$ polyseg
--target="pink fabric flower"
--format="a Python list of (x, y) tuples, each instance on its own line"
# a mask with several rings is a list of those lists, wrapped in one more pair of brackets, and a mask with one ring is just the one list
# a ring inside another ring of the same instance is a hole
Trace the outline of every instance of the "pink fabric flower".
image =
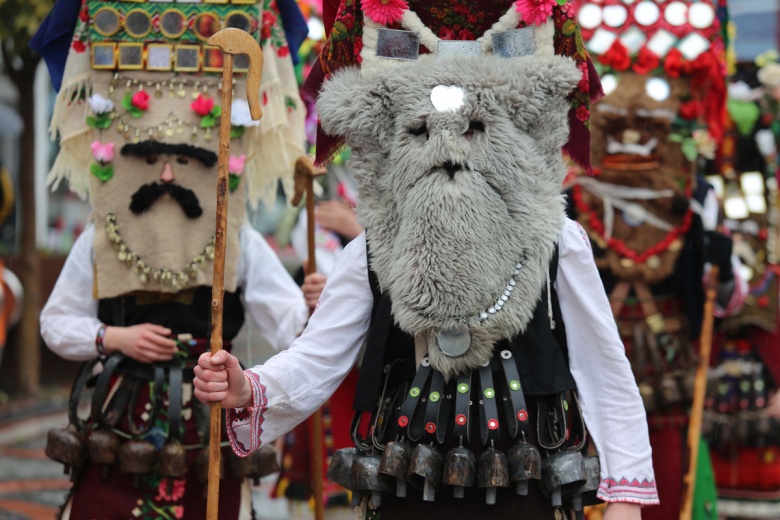
[(148, 109), (150, 96), (147, 92), (142, 90), (137, 92), (132, 96), (131, 100), (131, 104), (141, 111), (145, 111)]
[[(158, 501), (176, 501), (184, 496), (186, 480), (182, 479), (178, 479), (162, 478), (158, 486), (158, 494), (154, 499)], [(169, 483), (172, 479), (171, 491), (170, 494), (168, 493)]]
[(236, 175), (241, 175), (245, 166), (246, 159), (246, 155), (231, 156), (229, 157), (228, 168), (229, 173)]
[(576, 116), (580, 121), (585, 122), (589, 119), (590, 115), (590, 111), (589, 110), (586, 106), (582, 105), (576, 109)]
[(184, 507), (182, 506), (173, 506), (173, 511), (175, 518), (180, 519), (184, 517)]
[(363, 0), (362, 5), (365, 13), (376, 23), (382, 25), (388, 25), (395, 22), (399, 22), (403, 15), (404, 11), (408, 10), (408, 3), (404, 0)]
[(552, 15), (553, 7), (558, 4), (556, 0), (516, 0), (515, 5), (516, 11), (521, 13), (523, 19), (527, 24), (540, 25), (546, 22), (548, 18)]
[(199, 94), (196, 100), (191, 103), (191, 109), (201, 116), (206, 116), (211, 112), (214, 107), (214, 99), (212, 98), (205, 97), (201, 94)]
[(102, 143), (97, 140), (91, 143), (91, 148), (93, 155), (96, 160), (102, 164), (104, 164), (112, 162), (114, 157), (114, 142)]

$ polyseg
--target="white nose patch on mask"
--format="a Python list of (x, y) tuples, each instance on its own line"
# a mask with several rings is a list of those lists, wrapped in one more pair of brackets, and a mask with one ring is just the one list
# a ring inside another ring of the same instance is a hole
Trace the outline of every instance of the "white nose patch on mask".
[(464, 105), (465, 96), (465, 92), (461, 87), (438, 85), (431, 90), (431, 101), (435, 108), (440, 112), (455, 112)]

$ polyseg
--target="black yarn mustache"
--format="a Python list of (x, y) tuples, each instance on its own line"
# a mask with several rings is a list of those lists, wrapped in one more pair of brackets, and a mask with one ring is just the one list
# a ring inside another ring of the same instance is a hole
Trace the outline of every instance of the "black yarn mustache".
[(180, 206), (188, 218), (196, 218), (201, 216), (203, 212), (196, 194), (191, 190), (172, 183), (152, 183), (141, 186), (132, 196), (129, 208), (133, 213), (138, 214), (145, 212), (164, 194), (169, 194)]

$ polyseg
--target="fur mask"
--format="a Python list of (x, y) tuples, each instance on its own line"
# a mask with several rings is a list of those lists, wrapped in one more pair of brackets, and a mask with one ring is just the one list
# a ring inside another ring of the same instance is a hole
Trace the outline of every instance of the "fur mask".
[[(425, 339), (432, 365), (447, 377), (488, 363), (496, 341), (522, 333), (530, 320), (548, 276), (548, 264), (565, 217), (559, 188), (566, 172), (560, 151), (568, 136), (566, 96), (580, 80), (580, 72), (570, 59), (556, 56), (507, 59), (490, 56), (428, 59), (383, 71), (364, 73), (351, 69), (341, 71), (325, 84), (316, 108), (327, 133), (344, 135), (353, 152), (351, 164), (360, 188), (359, 218), (366, 228), (372, 263), (382, 290), (390, 294), (395, 321), (402, 330)], [(433, 89), (463, 94), (462, 103), (453, 109), (439, 111), (432, 102)], [(468, 349), (458, 355), (445, 355), (439, 343), (452, 341)]]

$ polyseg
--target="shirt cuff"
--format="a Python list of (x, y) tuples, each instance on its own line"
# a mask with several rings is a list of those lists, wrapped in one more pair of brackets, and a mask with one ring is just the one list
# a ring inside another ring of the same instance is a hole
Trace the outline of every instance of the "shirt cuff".
[[(726, 307), (721, 307), (716, 300), (716, 302), (713, 313), (715, 317), (720, 318), (730, 317), (737, 314), (743, 307), (746, 302), (748, 295), (748, 289), (745, 282), (740, 278), (740, 274), (734, 269), (734, 278), (733, 291)], [(705, 283), (705, 291), (706, 289), (706, 280)]]
[(267, 409), (267, 398), (265, 394), (266, 388), (260, 381), (259, 375), (249, 370), (244, 371), (251, 386), (253, 399), (253, 406), (244, 408), (231, 409), (227, 410), (227, 417), (226, 421), (228, 437), (233, 451), (240, 457), (245, 457), (261, 446), (262, 423), (264, 422), (264, 413)]
[(640, 483), (636, 478), (630, 481), (626, 478), (619, 479), (606, 478), (601, 481), (597, 494), (598, 498), (606, 502), (624, 502), (647, 506), (660, 504), (654, 479), (650, 481), (644, 480)]

